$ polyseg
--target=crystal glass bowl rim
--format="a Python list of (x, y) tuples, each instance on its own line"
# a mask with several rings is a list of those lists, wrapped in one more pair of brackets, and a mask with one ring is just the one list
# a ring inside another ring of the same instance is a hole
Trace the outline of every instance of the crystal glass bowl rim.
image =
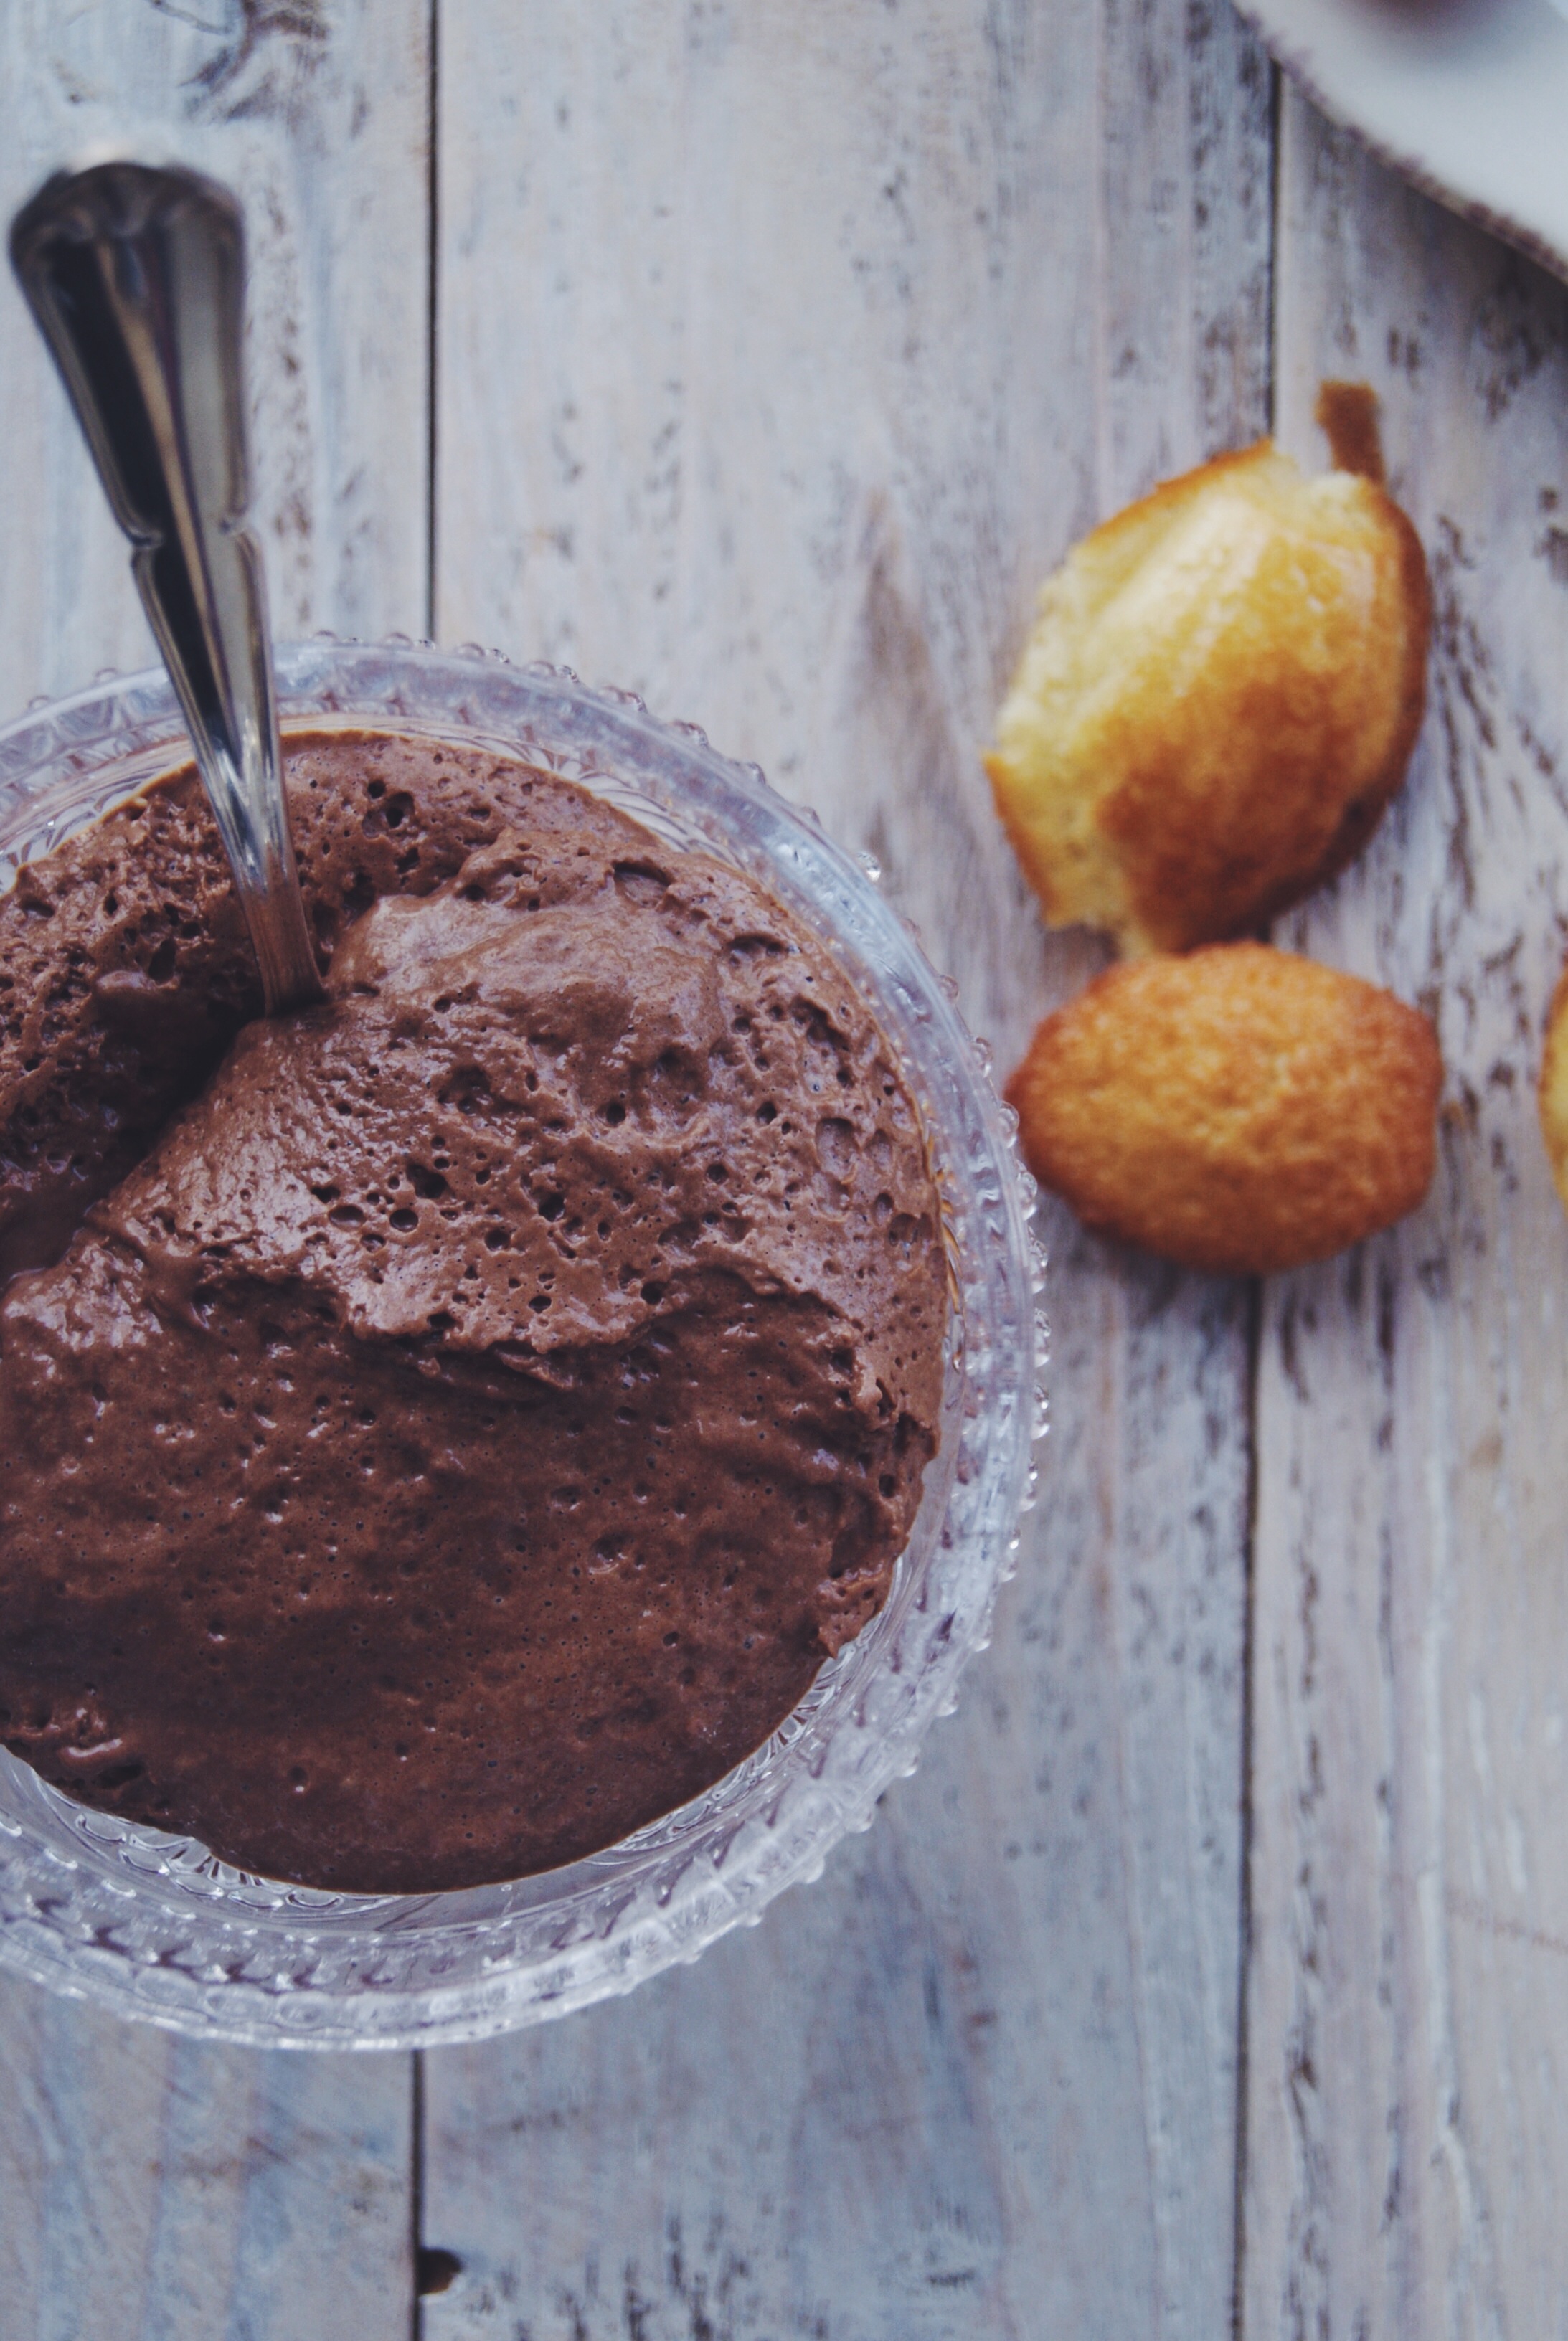
[[(695, 726), (658, 722), (632, 694), (586, 690), (565, 670), (513, 665), (471, 648), (451, 654), (400, 639), (367, 646), (320, 637), (276, 654), (283, 721), (348, 723), (460, 738), (529, 755), (609, 796), (672, 842), (701, 845), (752, 870), (824, 936), (894, 1043), (924, 1117), (943, 1199), (952, 1299), (941, 1445), (885, 1609), (821, 1674), (780, 1732), (706, 1794), (602, 1854), (531, 1880), (425, 1896), (351, 1898), (247, 1878), (192, 1843), (80, 1808), (0, 1750), (0, 1960), (50, 1987), (189, 2033), (266, 2046), (396, 2047), (482, 2037), (619, 1993), (760, 1915), (784, 1887), (816, 1877), (834, 1844), (868, 1823), (883, 1789), (913, 1768), (924, 1730), (953, 1705), (962, 1666), (984, 1644), (1033, 1482), (1031, 1444), (1044, 1418), (1036, 1382), (1044, 1344), (1034, 1305), (1042, 1268), (1027, 1232), (1034, 1190), (1013, 1152), (1013, 1117), (994, 1095), (985, 1051), (965, 1032), (952, 994), (862, 867), (769, 787), (759, 770), (722, 758)], [(99, 682), (0, 729), (0, 891), (21, 862), (38, 856), (186, 753), (169, 684), (155, 671)]]

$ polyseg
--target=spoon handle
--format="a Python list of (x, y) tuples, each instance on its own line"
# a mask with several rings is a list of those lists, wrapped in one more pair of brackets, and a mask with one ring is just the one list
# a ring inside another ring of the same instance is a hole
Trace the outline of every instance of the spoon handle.
[(251, 500), (243, 381), (244, 245), (241, 210), (229, 192), (194, 173), (115, 162), (51, 178), (14, 220), (12, 263), (61, 372), (119, 524), (134, 543), (133, 575), (180, 702), (246, 918), (270, 1015), (323, 996), (295, 871), (284, 791), (261, 552), (244, 522)]

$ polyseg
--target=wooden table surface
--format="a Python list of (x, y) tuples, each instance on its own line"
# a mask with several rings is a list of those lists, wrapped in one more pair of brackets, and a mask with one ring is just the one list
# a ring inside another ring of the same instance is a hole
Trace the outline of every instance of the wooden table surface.
[[(1085, 2336), (1541, 2336), (1568, 2333), (1568, 1242), (1533, 1120), (1542, 1016), (1568, 938), (1568, 292), (1402, 185), (1284, 88), (1221, 0), (3, 0), (0, 179), (7, 213), (46, 169), (102, 142), (190, 158), (240, 186), (249, 209), (260, 494), (278, 631), (427, 634), (562, 660), (705, 726), (878, 859), (1004, 1063), (1104, 955), (1083, 935), (1044, 938), (999, 834), (976, 757), (1041, 577), (1084, 529), (1165, 473), (1269, 429), (1314, 465), (1313, 392), (1324, 373), (1375, 384), (1395, 486), (1428, 546), (1437, 598), (1430, 719), (1406, 791), (1365, 860), (1280, 938), (1394, 987), (1437, 1016), (1449, 1073), (1437, 1184), (1408, 1224), (1332, 1265), (1258, 1286), (1192, 1278), (1090, 1240), (1051, 1207), (1054, 1426), (1044, 1493), (989, 1655), (875, 1827), (748, 1932), (625, 2000), (475, 2050), (334, 2058), (197, 2047), (0, 1980), (0, 2341), (1085, 2341)], [(110, 523), (18, 297), (0, 285), (0, 701), (5, 712), (152, 654)]]

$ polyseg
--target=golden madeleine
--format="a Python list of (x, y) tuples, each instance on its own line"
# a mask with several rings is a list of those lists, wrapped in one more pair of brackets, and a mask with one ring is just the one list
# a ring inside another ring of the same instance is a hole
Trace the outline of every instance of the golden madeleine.
[(1558, 1193), (1568, 1210), (1568, 965), (1557, 985), (1549, 1015), (1545, 1048), (1539, 1085), (1539, 1109), (1543, 1131)]
[(1116, 964), (1066, 1007), (1044, 1021), (1005, 1094), (1020, 1114), (1024, 1154), (1039, 1180), (1064, 1196), (1085, 1223), (1193, 1268), (1259, 1274), (1327, 1257), (1397, 1220), (1422, 1201), (1433, 1175), (1442, 1062), (1428, 1019), (1368, 982), (1253, 941)]
[(1342, 869), (1368, 840), (1402, 779), (1422, 720), (1431, 605), (1424, 561), (1413, 527), (1370, 470), (1377, 462), (1374, 418), (1368, 425), (1367, 473), (1336, 469), (1312, 480), (1267, 441), (1168, 483), (1087, 537), (1042, 590), (1037, 618), (985, 760), (1002, 821), (1051, 924), (1084, 921), (1113, 931), (1128, 953), (1179, 949), (1253, 931)]

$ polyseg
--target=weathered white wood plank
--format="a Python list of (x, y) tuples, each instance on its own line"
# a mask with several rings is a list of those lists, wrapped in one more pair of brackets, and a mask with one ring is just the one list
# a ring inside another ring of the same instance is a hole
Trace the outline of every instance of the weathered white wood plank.
[[(235, 184), (246, 204), (251, 283), (248, 346), (259, 523), (265, 543), (275, 626), (282, 637), (325, 626), (369, 638), (394, 628), (422, 634), (425, 619), (428, 0), (9, 0), (0, 14), (0, 78), (5, 93), (6, 135), (0, 142), (0, 204), (5, 219), (48, 171), (106, 150), (187, 162)], [(12, 553), (0, 579), (0, 711), (86, 682), (98, 667), (151, 663), (155, 651), (127, 578), (127, 552), (97, 491), (83, 443), (6, 264), (0, 268), (0, 464)]]
[[(0, 13), (6, 134), (0, 145), (0, 206), (6, 216), (46, 171), (95, 145), (190, 160), (236, 185), (247, 204), (252, 259), (250, 355), (261, 518), (279, 631), (423, 629), (425, 603), (427, 0), (183, 1), (159, 9), (145, 0), (15, 0)], [(411, 2076), (407, 2058), (320, 2061), (179, 2046), (0, 1982), (0, 2330), (8, 2341), (205, 2341), (215, 2334), (248, 2341), (404, 2341), (411, 2316)], [(126, 549), (109, 521), (79, 438), (7, 270), (0, 285), (0, 482), (11, 555), (0, 575), (0, 711), (154, 656), (128, 579)]]
[(1287, 444), (1311, 449), (1311, 399), (1320, 373), (1369, 378), (1382, 393), (1393, 481), (1430, 549), (1438, 605), (1431, 721), (1408, 790), (1363, 864), (1291, 926), (1288, 940), (1433, 1007), (1449, 1071), (1440, 1170), (1427, 1207), (1402, 1230), (1340, 1262), (1270, 1286), (1260, 1370), (1249, 2126), (1244, 2282), (1247, 2335), (1542, 2336), (1567, 2326), (1568, 1867), (1562, 1823), (1568, 1763), (1561, 1653), (1568, 1629), (1568, 1504), (1561, 1454), (1568, 1385), (1568, 1227), (1550, 1190), (1533, 1101), (1543, 1013), (1568, 939), (1568, 698), (1563, 655), (1568, 473), (1568, 294), (1519, 259), (1398, 185), (1293, 97), (1285, 111), (1279, 264), (1280, 419)]
[[(767, 0), (743, 9), (442, 0), (437, 627), (641, 688), (662, 712), (694, 715), (878, 858), (1009, 1062), (1038, 1015), (1093, 963), (1081, 939), (1043, 941), (995, 825), (976, 756), (1041, 576), (1085, 526), (1168, 469), (1265, 424), (1269, 159), (1267, 73), (1224, 6), (943, 0), (822, 14)], [(1249, 1296), (1108, 1254), (1056, 1220), (1054, 1437), (1043, 1509), (988, 1660), (876, 1828), (750, 1936), (634, 1997), (517, 2040), (429, 2059), (424, 2236), (464, 2265), (424, 2314), (430, 2341), (813, 2334), (838, 2341), (1224, 2331), (1232, 2306)]]
[(98, 2014), (6, 1979), (0, 1990), (0, 2330), (11, 2341), (407, 2341), (412, 2304), (409, 2068), (406, 2057), (342, 2058), (203, 2047)]

